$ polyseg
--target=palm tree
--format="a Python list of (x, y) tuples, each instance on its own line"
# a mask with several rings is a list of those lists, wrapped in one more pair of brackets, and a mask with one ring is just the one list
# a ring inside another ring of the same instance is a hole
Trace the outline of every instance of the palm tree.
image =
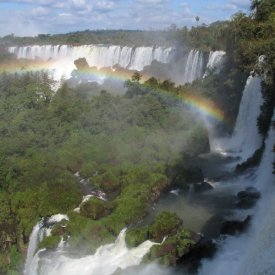
[(198, 27), (198, 23), (200, 19), (200, 17), (198, 16), (196, 16), (195, 19), (197, 23), (197, 27)]
[(259, 6), (260, 8), (261, 2), (260, 0), (252, 0), (250, 7), (251, 11), (255, 11), (255, 13), (257, 13)]

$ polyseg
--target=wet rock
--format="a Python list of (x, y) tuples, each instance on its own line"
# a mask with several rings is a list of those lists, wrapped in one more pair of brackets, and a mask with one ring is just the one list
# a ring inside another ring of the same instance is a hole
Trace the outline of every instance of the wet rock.
[(238, 200), (237, 205), (240, 208), (250, 208), (255, 205), (255, 204), (260, 197), (261, 195), (259, 191), (253, 187), (249, 187), (244, 190), (245, 191), (240, 191), (237, 195)]
[(241, 233), (246, 230), (249, 225), (251, 220), (251, 216), (247, 216), (245, 220), (241, 221), (237, 220), (225, 221), (222, 225), (221, 230), (221, 234), (232, 235), (240, 234)]
[(204, 182), (197, 183), (193, 185), (194, 187), (194, 191), (199, 193), (202, 192), (203, 192), (213, 189), (212, 185), (207, 182), (203, 181)]
[(160, 263), (166, 266), (175, 266), (180, 258), (189, 253), (194, 246), (200, 241), (201, 236), (193, 232), (191, 232), (182, 228), (174, 235), (168, 236), (163, 243), (159, 245), (155, 245), (152, 247), (148, 256), (149, 261), (155, 260)]
[(248, 169), (256, 166), (260, 163), (265, 146), (263, 144), (263, 146), (255, 151), (253, 155), (244, 162), (240, 164), (237, 165), (235, 170), (238, 174), (239, 173), (243, 172)]
[(177, 170), (175, 175), (172, 181), (172, 187), (175, 188), (188, 189), (190, 184), (203, 182), (204, 180), (204, 176), (202, 171), (200, 168), (192, 166), (193, 167), (186, 168), (182, 168)]
[(196, 274), (199, 267), (202, 259), (207, 258), (212, 258), (217, 250), (217, 246), (215, 242), (213, 240), (209, 239), (201, 238), (201, 240), (195, 245), (191, 248), (189, 252), (181, 257), (176, 263), (184, 265), (188, 272), (188, 273), (192, 274)]

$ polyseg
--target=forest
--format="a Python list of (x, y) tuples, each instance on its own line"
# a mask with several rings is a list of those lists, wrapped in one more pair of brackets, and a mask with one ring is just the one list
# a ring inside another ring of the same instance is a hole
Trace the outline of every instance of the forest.
[[(41, 34), (36, 37), (18, 37), (11, 35), (0, 38), (0, 180), (0, 273), (12, 275), (21, 274), (32, 228), (40, 220), (61, 212), (69, 216), (70, 222), (63, 222), (55, 226), (51, 236), (47, 237), (39, 244), (39, 248), (55, 249), (62, 237), (82, 255), (93, 253), (100, 245), (112, 242), (123, 228), (130, 227), (126, 240), (129, 246), (134, 247), (148, 239), (158, 242), (169, 235), (162, 247), (152, 249), (146, 260), (158, 259), (161, 264), (172, 265), (198, 240), (194, 233), (183, 227), (181, 219), (173, 213), (163, 212), (157, 216), (152, 224), (143, 227), (135, 226), (146, 217), (150, 208), (162, 195), (173, 187), (187, 188), (189, 179), (204, 180), (196, 164), (198, 155), (210, 151), (206, 126), (179, 98), (187, 93), (210, 99), (223, 110), (231, 125), (235, 123), (245, 79), (254, 68), (259, 55), (266, 55), (265, 66), (257, 66), (254, 72), (263, 74), (262, 91), (264, 100), (258, 120), (259, 132), (265, 137), (270, 125), (275, 102), (275, 4), (273, 0), (252, 1), (250, 14), (237, 13), (228, 21), (194, 27), (190, 29), (174, 27), (164, 31), (88, 31), (56, 35)], [(47, 44), (60, 44), (77, 45), (98, 43), (126, 45), (152, 45), (175, 46), (207, 52), (214, 50), (225, 50), (228, 58), (220, 75), (211, 74), (190, 84), (178, 86), (169, 80), (161, 80), (152, 77), (143, 82), (142, 74), (136, 73), (124, 83), (126, 94), (118, 95), (111, 90), (105, 90), (95, 83), (83, 83), (72, 87), (65, 80), (57, 91), (52, 90), (53, 81), (46, 72), (23, 72), (11, 73), (5, 72), (5, 68), (15, 59), (5, 51), (5, 47), (12, 45)], [(85, 179), (91, 189), (96, 192), (103, 191), (107, 197), (106, 201), (94, 198), (82, 204), (83, 186), (78, 177)], [(161, 254), (161, 249), (176, 243), (178, 248), (170, 254)], [(73, 210), (79, 206), (79, 213)], [(229, 132), (233, 129), (222, 129)]]

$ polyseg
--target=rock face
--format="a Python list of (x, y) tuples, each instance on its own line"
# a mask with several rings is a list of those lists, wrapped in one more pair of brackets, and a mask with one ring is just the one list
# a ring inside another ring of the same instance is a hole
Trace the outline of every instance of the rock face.
[(194, 188), (194, 191), (199, 193), (202, 192), (203, 192), (213, 189), (213, 186), (207, 182), (204, 181), (199, 183), (193, 184)]
[(241, 221), (235, 220), (229, 221), (225, 221), (222, 226), (221, 229), (221, 234), (234, 235), (242, 233), (245, 229), (246, 230), (249, 225), (251, 220), (251, 216), (247, 216), (245, 220)]
[(201, 237), (197, 234), (184, 229), (183, 229), (182, 225), (182, 221), (175, 213), (161, 212), (156, 218), (153, 224), (149, 226), (140, 228), (130, 229), (127, 233), (126, 237), (126, 241), (129, 246), (137, 246), (141, 243), (148, 239), (150, 239), (161, 244), (155, 245), (151, 248), (150, 252), (144, 260), (152, 261), (156, 260), (158, 262), (165, 265), (170, 266), (176, 265), (179, 258), (180, 258), (191, 250), (195, 244), (199, 241)]
[(237, 165), (235, 170), (237, 173), (241, 173), (248, 169), (256, 166), (260, 163), (264, 149), (265, 146), (263, 144), (263, 146), (255, 151), (253, 155), (244, 162), (240, 164)]
[(237, 201), (237, 206), (240, 208), (250, 208), (254, 206), (257, 201), (260, 197), (261, 195), (259, 191), (253, 187), (249, 187), (244, 190), (245, 191), (240, 191), (237, 195), (238, 203)]
[(158, 262), (167, 266), (175, 266), (179, 259), (191, 251), (195, 245), (200, 241), (200, 235), (194, 233), (187, 230), (180, 228), (176, 234), (167, 237), (164, 242), (160, 245), (156, 245), (152, 247), (148, 256), (148, 259), (152, 260), (156, 260)]
[(92, 219), (97, 220), (107, 215), (109, 211), (108, 208), (107, 203), (95, 197), (92, 197), (87, 201), (80, 205), (80, 212), (82, 216), (88, 217)]
[(211, 259), (214, 256), (217, 249), (217, 244), (212, 240), (201, 238), (201, 239), (198, 243), (193, 246), (191, 250), (177, 261), (178, 264), (183, 264), (187, 269), (188, 273), (192, 274), (196, 274), (199, 267), (202, 259), (209, 258)]
[(174, 173), (175, 173), (175, 175), (172, 181), (172, 186), (176, 188), (187, 189), (189, 188), (189, 184), (193, 184), (200, 183), (204, 181), (204, 176), (202, 171), (200, 168), (196, 167), (182, 168), (183, 167), (177, 168), (176, 166)]

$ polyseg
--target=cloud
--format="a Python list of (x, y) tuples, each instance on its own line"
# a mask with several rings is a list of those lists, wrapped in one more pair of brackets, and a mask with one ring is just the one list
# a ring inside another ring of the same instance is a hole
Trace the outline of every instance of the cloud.
[(250, 0), (232, 0), (228, 2), (223, 6), (223, 10), (233, 11), (244, 10), (248, 10), (250, 6), (251, 3)]
[[(63, 0), (59, 1), (53, 0), (0, 0), (0, 35), (5, 35), (13, 32), (19, 35), (19, 32), (26, 33), (23, 26), (28, 26), (30, 31), (27, 34), (44, 33), (61, 33), (86, 29), (166, 29), (174, 22), (179, 28), (185, 25), (190, 26), (195, 24), (194, 16), (199, 15), (201, 23), (210, 23), (215, 21), (229, 18), (231, 14), (241, 9), (247, 9), (250, 3), (249, 0), (221, 0), (217, 1), (209, 0), (126, 0)], [(20, 14), (19, 18), (14, 19), (14, 14)], [(10, 11), (10, 17), (7, 19), (7, 11)]]
[(95, 10), (103, 12), (110, 11), (114, 8), (115, 4), (113, 1), (99, 0), (94, 2), (94, 8)]
[(18, 36), (34, 36), (40, 33), (44, 33), (44, 30), (39, 27), (37, 23), (32, 20), (32, 19), (23, 12), (21, 11), (9, 11), (4, 14), (2, 14), (0, 24), (0, 26), (5, 26), (5, 29), (1, 28), (0, 29), (1, 30), (0, 35), (5, 35), (13, 33)]
[(39, 7), (32, 9), (32, 15), (35, 16), (39, 17), (40, 16), (45, 16), (49, 14), (50, 14), (50, 9), (43, 7), (39, 6)]
[(85, 0), (70, 0), (70, 2), (73, 8), (77, 9), (82, 10), (87, 8), (87, 5)]
[(138, 0), (135, 2), (140, 3), (144, 5), (153, 5), (151, 4), (156, 5), (162, 5), (167, 3), (169, 1), (165, 0)]
[(54, 8), (61, 9), (65, 7), (65, 3), (59, 2), (60, 3), (55, 3), (51, 6)]

